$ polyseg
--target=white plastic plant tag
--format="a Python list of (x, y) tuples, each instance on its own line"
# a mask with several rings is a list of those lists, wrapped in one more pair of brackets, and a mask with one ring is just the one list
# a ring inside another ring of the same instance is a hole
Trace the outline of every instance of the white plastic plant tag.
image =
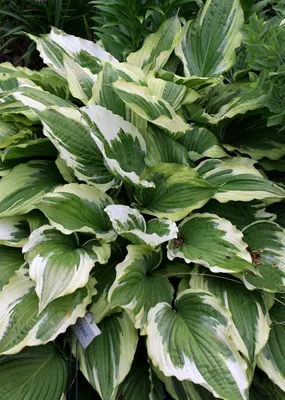
[(78, 339), (83, 348), (86, 349), (91, 342), (92, 342), (95, 337), (101, 334), (100, 330), (96, 324), (93, 319), (93, 315), (92, 313), (88, 313), (82, 318), (78, 318), (77, 322), (76, 323), (72, 328), (73, 332)]

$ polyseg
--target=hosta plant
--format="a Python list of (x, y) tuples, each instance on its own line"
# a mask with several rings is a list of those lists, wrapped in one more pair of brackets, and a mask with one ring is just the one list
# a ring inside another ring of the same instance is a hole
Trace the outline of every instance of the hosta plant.
[[(68, 360), (71, 350), (80, 367), (80, 393), (105, 400), (143, 400), (147, 399), (206, 400), (216, 398), (230, 400), (285, 399), (285, 304), (285, 185), (284, 178), (285, 148), (283, 98), (285, 25), (279, 14), (268, 20), (254, 14), (244, 22), (244, 12), (239, 0), (207, 0), (197, 17), (187, 22), (174, 17), (165, 21), (156, 32), (146, 38), (141, 48), (121, 63), (98, 44), (72, 36), (53, 28), (49, 34), (31, 37), (47, 67), (38, 72), (6, 64), (0, 65), (0, 176), (0, 400), (61, 400), (73, 395), (73, 368), (69, 369)], [(87, 311), (92, 313), (101, 332), (84, 351), (70, 329)]]

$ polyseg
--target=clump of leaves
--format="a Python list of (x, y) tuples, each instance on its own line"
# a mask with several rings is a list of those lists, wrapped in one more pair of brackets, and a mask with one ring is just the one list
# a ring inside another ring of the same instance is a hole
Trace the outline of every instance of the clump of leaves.
[[(47, 67), (38, 72), (4, 63), (0, 65), (0, 146), (1, 150), (0, 183), (0, 398), (61, 400), (69, 388), (67, 353), (79, 358), (80, 382), (89, 381), (82, 393), (107, 400), (164, 399), (196, 399), (253, 400), (265, 398), (284, 399), (285, 385), (284, 353), (285, 289), (285, 191), (284, 172), (285, 138), (279, 122), (271, 123), (275, 113), (268, 105), (275, 80), (268, 82), (268, 76), (276, 67), (256, 68), (251, 54), (249, 34), (244, 36), (244, 13), (239, 0), (208, 0), (195, 18), (182, 24), (177, 16), (165, 20), (156, 32), (147, 37), (139, 50), (128, 55), (126, 62), (120, 62), (100, 45), (65, 33), (55, 28), (48, 34), (32, 37)], [(92, 313), (102, 333), (84, 350), (76, 341), (69, 328), (88, 311)], [(244, 63), (236, 62), (236, 55), (242, 48)], [(278, 32), (285, 28), (285, 24), (278, 24)], [(169, 68), (171, 58), (177, 61)], [(260, 63), (265, 46), (259, 55)]]

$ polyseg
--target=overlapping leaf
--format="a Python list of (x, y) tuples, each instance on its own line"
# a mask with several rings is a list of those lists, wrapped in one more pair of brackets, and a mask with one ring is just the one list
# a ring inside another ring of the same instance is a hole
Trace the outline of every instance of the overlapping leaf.
[(247, 374), (247, 364), (239, 354), (237, 348), (230, 339), (229, 326), (231, 321), (229, 312), (221, 306), (219, 301), (208, 292), (190, 289), (180, 293), (175, 302), (175, 311), (168, 303), (160, 303), (150, 310), (148, 317), (147, 332), (147, 343), (148, 353), (153, 363), (157, 367), (167, 376), (174, 376), (180, 380), (189, 380), (203, 386), (209, 390), (218, 398), (236, 400), (247, 399), (247, 389), (249, 385)]
[(154, 182), (156, 188), (146, 189), (137, 189), (135, 192), (136, 199), (142, 207), (142, 212), (148, 214), (153, 215), (159, 218), (169, 218), (175, 221), (182, 219), (192, 211), (201, 207), (214, 196), (218, 188), (212, 185), (205, 180), (199, 177), (195, 170), (178, 164), (160, 164), (152, 168), (146, 169), (141, 178)]
[(92, 239), (80, 248), (75, 235), (65, 235), (48, 225), (45, 225), (33, 231), (23, 249), (26, 259), (30, 265), (29, 272), (31, 278), (36, 284), (36, 292), (40, 300), (39, 307), (40, 311), (44, 310), (47, 305), (55, 299), (73, 293), (77, 289), (86, 285), (88, 281), (90, 272), (96, 262), (102, 263), (106, 263), (110, 255), (110, 245)]
[(255, 161), (249, 158), (235, 157), (231, 159), (221, 160), (214, 159), (203, 161), (196, 169), (200, 176), (212, 185), (219, 186), (217, 193), (213, 197), (220, 202), (225, 203), (231, 200), (238, 201), (250, 201), (256, 199), (261, 200), (269, 198), (280, 200), (285, 198), (285, 190), (273, 182), (264, 177), (259, 170), (254, 167)]
[(86, 311), (86, 307), (91, 301), (92, 296), (96, 293), (95, 287), (96, 280), (91, 277), (85, 287), (78, 289), (73, 293), (55, 300), (48, 305), (44, 311), (39, 311), (39, 301), (35, 289), (35, 284), (30, 280), (27, 267), (24, 266), (16, 272), (7, 285), (3, 287), (0, 293), (0, 302), (1, 306), (0, 317), (0, 354), (15, 354), (22, 350), (25, 346), (37, 346), (52, 341), (60, 334), (66, 331), (67, 328), (75, 323), (78, 317), (83, 317)]
[(112, 228), (107, 215), (104, 211), (105, 207), (113, 203), (112, 199), (105, 193), (94, 187), (83, 184), (78, 184), (73, 183), (58, 187), (51, 193), (45, 195), (37, 206), (47, 217), (52, 225), (63, 233), (68, 235), (74, 232), (81, 232), (95, 234), (97, 238), (101, 238), (107, 241), (111, 241), (115, 239), (116, 235)]
[(205, 214), (194, 214), (188, 217), (181, 222), (178, 228), (178, 238), (171, 241), (168, 246), (168, 257), (171, 259), (177, 258), (182, 258), (187, 262), (197, 263), (207, 267), (214, 272), (222, 272), (233, 273), (242, 271), (246, 269), (254, 270), (251, 260), (250, 254), (247, 250), (247, 245), (243, 240), (243, 235), (237, 228), (228, 221), (213, 214), (203, 213)]
[(109, 291), (109, 300), (112, 307), (119, 306), (131, 312), (134, 318), (136, 329), (141, 328), (146, 324), (148, 311), (159, 302), (163, 301), (170, 304), (173, 296), (173, 288), (166, 277), (152, 275), (151, 272), (157, 268), (161, 261), (162, 254), (160, 249), (155, 249), (142, 245), (140, 246), (128, 245), (128, 254), (124, 261), (116, 266), (116, 278)]
[(136, 349), (138, 339), (136, 331), (130, 318), (126, 312), (114, 314), (106, 318), (98, 325), (101, 333), (88, 347), (85, 352), (79, 345), (79, 364), (82, 372), (86, 378), (96, 390), (103, 400), (110, 400), (115, 398), (119, 386), (130, 370), (133, 359)]
[(106, 207), (105, 211), (106, 211), (112, 223), (114, 230), (120, 235), (126, 238), (134, 244), (146, 244), (155, 247), (167, 241), (176, 237), (178, 229), (176, 225), (173, 221), (165, 219), (152, 219), (147, 224), (144, 218), (138, 210), (130, 208), (131, 207), (120, 205), (111, 205)]

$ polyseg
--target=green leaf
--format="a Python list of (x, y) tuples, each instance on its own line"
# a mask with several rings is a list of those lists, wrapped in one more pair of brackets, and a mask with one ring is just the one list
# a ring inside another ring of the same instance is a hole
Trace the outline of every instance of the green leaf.
[(178, 229), (174, 221), (163, 219), (152, 219), (147, 224), (144, 218), (138, 210), (130, 208), (129, 206), (119, 205), (110, 205), (105, 208), (105, 210), (111, 221), (114, 230), (121, 236), (129, 240), (134, 244), (146, 244), (150, 246), (155, 247), (167, 241), (176, 237)]
[(0, 243), (7, 246), (18, 247), (23, 247), (23, 246), (27, 240), (30, 233), (29, 226), (25, 217), (19, 216), (15, 216), (17, 217), (0, 218)]
[(104, 319), (98, 326), (102, 333), (83, 351), (82, 347), (79, 345), (78, 351), (80, 368), (83, 374), (99, 394), (102, 400), (114, 400), (119, 386), (123, 381), (127, 375), (129, 373), (136, 349), (138, 339), (136, 331), (130, 318), (126, 312), (114, 314)]
[(283, 342), (284, 344), (285, 332), (284, 324), (285, 316), (285, 307), (283, 302), (275, 302), (275, 305), (271, 308), (270, 313), (270, 317), (272, 321), (271, 329), (269, 338), (268, 342), (260, 354), (259, 354), (257, 363), (259, 368), (263, 370), (273, 382), (281, 388), (284, 393), (285, 391), (285, 367), (284, 362), (285, 356)]
[(182, 221), (178, 227), (178, 238), (169, 242), (168, 247), (168, 258), (171, 260), (178, 257), (183, 259), (188, 263), (196, 263), (204, 266), (216, 273), (220, 272), (233, 273), (239, 272), (245, 269), (254, 270), (251, 260), (250, 254), (247, 250), (247, 245), (243, 240), (243, 234), (233, 225), (229, 221), (214, 214), (205, 213), (203, 214), (194, 214)]
[(48, 156), (46, 157), (56, 156), (57, 154), (56, 148), (53, 145), (48, 139), (44, 138), (40, 138), (33, 140), (24, 140), (19, 143), (14, 145), (10, 145), (6, 148), (2, 154), (2, 161), (4, 161), (22, 158), (40, 156)]
[(157, 32), (148, 36), (145, 40), (141, 48), (136, 52), (129, 55), (127, 59), (128, 63), (134, 64), (141, 68), (146, 72), (152, 69), (159, 69), (163, 67), (167, 61), (170, 55), (179, 42), (181, 33), (181, 26), (179, 20), (177, 16), (176, 16), (165, 21), (160, 27)]
[(24, 266), (17, 271), (0, 293), (0, 302), (1, 306), (0, 317), (1, 324), (0, 333), (0, 354), (15, 354), (22, 350), (25, 346), (37, 346), (54, 340), (60, 334), (66, 331), (69, 326), (75, 324), (77, 318), (85, 315), (87, 305), (91, 302), (91, 298), (96, 292), (94, 287), (96, 283), (95, 279), (90, 278), (86, 286), (78, 289), (73, 293), (55, 300), (48, 305), (44, 311), (39, 312), (39, 301), (35, 289), (35, 285), (30, 279), (28, 273), (28, 268)]
[(180, 115), (177, 114), (168, 102), (157, 96), (152, 96), (149, 88), (145, 86), (140, 86), (136, 83), (123, 81), (124, 80), (119, 80), (112, 84), (116, 92), (129, 108), (144, 119), (162, 128), (168, 135), (174, 139), (181, 137), (190, 129), (190, 125), (185, 122)]
[(65, 161), (58, 155), (57, 159), (56, 159), (55, 163), (57, 167), (65, 181), (69, 183), (73, 183), (77, 182), (77, 180), (72, 169), (73, 168), (68, 167)]
[(149, 310), (158, 303), (162, 301), (170, 304), (173, 297), (173, 288), (166, 277), (152, 275), (151, 272), (157, 268), (161, 261), (162, 255), (160, 248), (156, 250), (144, 245), (139, 246), (127, 245), (128, 254), (124, 261), (117, 265), (116, 270), (116, 278), (109, 292), (108, 298), (112, 307), (119, 306), (130, 312), (134, 318), (136, 329), (143, 328), (146, 323)]
[(263, 118), (259, 115), (254, 115), (250, 118), (245, 118), (240, 120), (236, 120), (228, 126), (226, 131), (223, 135), (223, 140), (224, 146), (227, 150), (232, 151), (236, 150), (240, 153), (247, 154), (255, 160), (259, 160), (265, 156), (271, 160), (277, 160), (285, 155), (285, 136), (279, 131), (280, 127), (266, 127), (267, 118)]
[(0, 396), (2, 400), (9, 400), (13, 399), (22, 400), (30, 400), (35, 399), (35, 396), (42, 399), (49, 400), (61, 400), (67, 388), (68, 380), (68, 367), (67, 363), (57, 349), (52, 343), (45, 346), (39, 346), (35, 348), (27, 348), (17, 355), (12, 356), (7, 356), (0, 358)]
[(154, 183), (139, 179), (141, 174), (145, 168), (144, 158), (146, 153), (146, 143), (141, 133), (133, 125), (122, 118), (101, 106), (89, 106), (82, 109), (84, 122), (90, 129), (90, 133), (92, 138), (102, 153), (106, 164), (111, 172), (126, 182), (135, 186), (152, 187)]
[(40, 300), (39, 307), (40, 313), (51, 302), (55, 299), (66, 295), (72, 293), (77, 289), (86, 285), (88, 281), (90, 272), (96, 262), (102, 263), (106, 263), (110, 255), (110, 245), (92, 239), (80, 248), (75, 235), (65, 235), (48, 225), (44, 225), (31, 233), (29, 240), (25, 245), (23, 249), (23, 253), (30, 266), (29, 271), (30, 277), (36, 284), (36, 292)]
[(186, 148), (179, 143), (175, 141), (164, 133), (160, 128), (153, 126), (149, 126), (147, 131), (146, 140), (147, 149), (146, 153), (145, 162), (148, 167), (153, 167), (159, 164), (164, 163), (174, 163), (183, 165), (188, 166), (188, 156)]
[(232, 340), (234, 340), (239, 350), (249, 361), (254, 370), (257, 356), (268, 341), (271, 321), (270, 320), (265, 302), (262, 294), (256, 291), (250, 291), (246, 289), (241, 281), (232, 279), (228, 280), (225, 276), (219, 279), (218, 275), (201, 273), (198, 268), (191, 276), (190, 285), (192, 289), (198, 289), (208, 291), (220, 299), (223, 305), (230, 311), (233, 321), (231, 329), (232, 333)]
[(136, 199), (142, 207), (142, 212), (146, 214), (153, 215), (159, 218), (169, 218), (175, 221), (182, 219), (193, 210), (201, 207), (216, 194), (217, 188), (208, 183), (199, 177), (195, 170), (178, 164), (160, 164), (152, 168), (147, 169), (142, 175), (143, 178), (154, 182), (156, 188), (146, 189), (136, 189), (135, 194)]
[[(4, 286), (8, 283), (10, 279), (15, 273), (25, 262), (21, 249), (12, 248), (4, 246), (0, 246), (0, 292)], [(7, 304), (4, 305), (7, 306)]]
[(111, 241), (115, 239), (116, 235), (112, 228), (108, 217), (104, 211), (105, 207), (113, 203), (112, 199), (105, 193), (94, 187), (83, 184), (78, 184), (73, 183), (58, 187), (51, 193), (46, 194), (37, 206), (48, 218), (51, 225), (65, 234), (68, 235), (74, 232), (80, 232), (93, 234), (98, 238), (107, 241)]
[(180, 57), (184, 67), (184, 72), (186, 77), (193, 75), (202, 76), (214, 76), (222, 74), (230, 69), (235, 63), (235, 49), (240, 46), (242, 38), (241, 30), (244, 21), (243, 12), (239, 0), (207, 0), (204, 6), (198, 15), (194, 20), (190, 20), (182, 31), (182, 37), (180, 45), (176, 50), (176, 54)]
[(248, 244), (253, 261), (261, 276), (257, 276), (247, 273), (244, 274), (244, 281), (248, 289), (260, 288), (269, 292), (285, 292), (285, 266), (284, 262), (285, 250), (285, 230), (276, 223), (268, 221), (256, 221), (243, 230), (245, 240)]
[[(151, 385), (150, 376), (149, 365), (146, 359), (138, 356), (133, 361), (131, 369), (129, 373), (124, 380), (120, 385), (117, 393), (116, 400), (120, 400), (122, 398), (125, 400), (134, 400), (132, 399), (141, 400), (149, 400), (151, 392)], [(155, 398), (151, 399), (156, 400)]]
[(7, 147), (13, 144), (15, 144), (25, 139), (30, 139), (32, 135), (32, 131), (23, 127), (22, 127), (21, 131), (14, 123), (6, 121), (8, 122), (5, 122), (2, 118), (0, 121), (0, 149), (6, 148)]
[(94, 140), (91, 136), (90, 131), (81, 121), (81, 117), (77, 110), (65, 109), (63, 113), (59, 108), (57, 110), (53, 109), (48, 109), (37, 113), (42, 121), (44, 128), (44, 133), (50, 140), (58, 150), (62, 159), (66, 162), (67, 166), (73, 169), (75, 176), (79, 179), (89, 184), (97, 186), (104, 191), (119, 184), (118, 180), (109, 172), (104, 163), (103, 157)]
[(34, 160), (24, 164), (19, 164), (14, 168), (5, 176), (0, 180), (0, 217), (8, 217), (26, 213), (34, 209), (36, 204), (40, 201), (44, 194), (52, 190), (52, 189), (63, 181), (56, 167), (53, 162), (45, 161), (38, 161)]
[(230, 201), (226, 203), (220, 203), (216, 200), (210, 200), (203, 208), (199, 210), (201, 213), (205, 212), (218, 215), (219, 217), (224, 218), (228, 220), (240, 230), (244, 228), (253, 222), (260, 220), (268, 220), (273, 221), (276, 219), (276, 215), (266, 211), (264, 203), (252, 202)]
[(254, 167), (255, 161), (249, 158), (237, 157), (221, 160), (213, 159), (204, 161), (200, 163), (196, 170), (202, 178), (211, 184), (219, 187), (218, 191), (213, 197), (221, 203), (225, 203), (231, 200), (238, 201), (250, 201), (256, 199), (260, 200), (270, 198), (278, 200), (285, 198), (285, 190), (269, 180)]
[(284, 202), (280, 203), (282, 202), (278, 203), (274, 203), (270, 205), (267, 209), (268, 212), (276, 214), (277, 216), (276, 222), (284, 228), (285, 228), (285, 204)]
[(228, 310), (221, 306), (220, 302), (208, 292), (189, 289), (180, 293), (175, 302), (175, 311), (166, 303), (160, 303), (150, 310), (148, 315), (147, 334), (147, 343), (148, 353), (154, 365), (158, 368), (167, 376), (174, 376), (180, 380), (189, 380), (203, 386), (216, 396), (226, 400), (246, 400), (249, 383), (247, 375), (247, 365), (238, 352), (236, 347), (230, 338), (229, 327), (231, 323), (231, 318)]
[(92, 304), (90, 308), (90, 312), (92, 312), (94, 316), (94, 320), (97, 324), (107, 316), (113, 313), (118, 312), (118, 308), (112, 309), (110, 304), (108, 300), (108, 294), (109, 290), (113, 283), (116, 277), (116, 265), (124, 258), (117, 247), (115, 247), (107, 264), (103, 265), (97, 265), (92, 274), (98, 283), (96, 286), (97, 294), (93, 297)]
[(178, 140), (187, 150), (189, 156), (191, 160), (196, 161), (200, 159), (205, 157), (210, 158), (222, 158), (228, 156), (219, 142), (216, 136), (210, 131), (204, 127), (201, 127), (195, 124), (190, 131), (186, 133), (186, 135)]

